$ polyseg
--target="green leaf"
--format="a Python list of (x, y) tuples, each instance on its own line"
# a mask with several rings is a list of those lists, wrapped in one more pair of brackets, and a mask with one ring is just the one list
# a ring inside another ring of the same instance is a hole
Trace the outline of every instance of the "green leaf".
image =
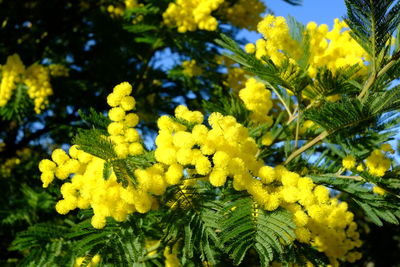
[(267, 266), (278, 255), (284, 251), (284, 247), (290, 243), (295, 237), (294, 231), (295, 225), (292, 221), (291, 215), (287, 210), (280, 209), (270, 212), (259, 209), (254, 210), (254, 203), (248, 196), (234, 201), (221, 210), (221, 230), (220, 234), (221, 242), (226, 251), (233, 259), (235, 264), (240, 264), (249, 249), (254, 248), (259, 254), (262, 265)]
[(73, 138), (73, 143), (79, 146), (79, 148), (88, 153), (95, 156), (105, 160), (113, 159), (118, 158), (114, 150), (113, 145), (107, 138), (106, 132), (101, 130), (95, 129), (86, 130), (82, 129), (79, 129), (77, 135)]
[(10, 120), (14, 119), (18, 121), (22, 121), (28, 114), (32, 114), (34, 112), (32, 102), (28, 95), (27, 90), (28, 89), (26, 85), (19, 82), (16, 86), (14, 93), (5, 106), (0, 107), (0, 115), (6, 120)]
[(390, 45), (389, 42), (393, 34), (400, 22), (400, 2), (393, 0), (381, 0), (377, 1), (371, 0), (344, 0), (347, 8), (347, 16), (346, 21), (352, 31), (351, 34), (356, 41), (368, 52), (372, 59), (375, 68), (379, 65), (379, 62), (374, 63), (379, 58), (382, 53), (385, 54), (388, 50)]

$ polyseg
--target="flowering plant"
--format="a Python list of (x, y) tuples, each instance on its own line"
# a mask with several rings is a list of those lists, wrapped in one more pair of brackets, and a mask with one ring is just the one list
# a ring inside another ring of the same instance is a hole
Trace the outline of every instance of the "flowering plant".
[[(364, 225), (383, 225), (383, 221), (397, 225), (400, 218), (399, 202), (399, 175), (391, 143), (399, 125), (399, 86), (393, 82), (400, 77), (399, 22), (400, 3), (396, 1), (382, 1), (346, 0), (347, 16), (344, 21), (335, 20), (333, 28), (311, 22), (305, 26), (293, 19), (266, 15), (258, 24), (257, 29), (263, 38), (242, 47), (225, 34), (216, 35), (215, 44), (225, 49), (224, 60), (219, 56), (210, 65), (198, 64), (200, 58), (187, 60), (169, 72), (169, 78), (196, 86), (207, 86), (210, 98), (199, 105), (190, 106), (190, 100), (174, 104), (171, 114), (148, 118), (140, 109), (142, 83), (117, 83), (102, 101), (108, 104), (107, 113), (79, 112), (85, 123), (77, 130), (71, 143), (52, 151), (50, 158), (41, 159), (39, 166), (42, 187), (57, 191), (56, 211), (73, 219), (55, 225), (40, 223), (19, 234), (13, 244), (13, 250), (31, 249), (27, 262), (36, 263), (45, 261), (62, 262), (77, 266), (113, 265), (130, 266), (230, 265), (263, 266), (337, 266), (346, 262), (354, 263), (362, 258)], [(225, 21), (231, 21), (232, 25), (242, 27), (248, 13), (252, 14), (250, 30), (264, 8), (258, 0), (248, 11), (243, 1), (177, 1), (170, 2), (162, 13), (163, 24), (168, 30), (189, 35), (196, 31), (213, 32)], [(125, 6), (106, 8), (115, 20), (124, 13), (134, 25), (126, 28), (134, 32), (154, 30), (150, 25), (143, 26), (147, 18), (159, 12), (153, 2), (146, 6), (138, 1), (126, 1)], [(212, 67), (221, 68), (225, 71), (220, 74), (229, 80), (219, 84), (207, 76)], [(8, 63), (2, 82), (14, 81), (21, 71), (11, 71)], [(43, 248), (34, 248), (39, 239), (51, 241)], [(146, 129), (153, 122), (153, 139)], [(148, 75), (148, 60), (141, 77)], [(201, 98), (201, 93), (191, 91), (184, 96), (193, 94)], [(239, 16), (231, 15), (237, 7)]]

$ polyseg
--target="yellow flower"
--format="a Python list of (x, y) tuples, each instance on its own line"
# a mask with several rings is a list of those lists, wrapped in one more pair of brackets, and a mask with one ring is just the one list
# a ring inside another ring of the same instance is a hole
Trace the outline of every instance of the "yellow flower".
[(212, 11), (216, 10), (225, 0), (205, 0), (201, 1), (195, 0), (177, 0), (176, 2), (170, 3), (167, 9), (163, 14), (164, 23), (169, 26), (177, 26), (178, 32), (183, 33), (190, 31), (194, 31), (198, 29), (210, 31), (216, 31), (218, 24), (217, 19), (211, 16)]
[(182, 73), (187, 76), (190, 77), (198, 76), (202, 74), (202, 69), (196, 65), (196, 60), (192, 60), (188, 61), (183, 61), (182, 64), (183, 69)]
[(118, 122), (118, 121), (122, 121), (125, 117), (125, 112), (122, 108), (118, 107), (113, 107), (115, 108), (110, 109), (108, 115), (110, 119), (110, 120)]
[(356, 158), (354, 156), (350, 155), (347, 156), (342, 159), (342, 164), (344, 168), (349, 169), (353, 169), (356, 165)]
[(381, 195), (385, 195), (386, 194), (386, 190), (385, 190), (382, 188), (378, 186), (373, 186), (373, 193)]

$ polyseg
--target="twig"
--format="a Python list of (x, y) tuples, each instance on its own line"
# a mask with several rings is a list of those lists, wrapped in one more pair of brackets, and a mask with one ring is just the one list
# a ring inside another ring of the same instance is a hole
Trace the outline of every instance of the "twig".
[(303, 146), (292, 153), (287, 159), (284, 163), (285, 164), (287, 164), (292, 160), (303, 152), (317, 143), (329, 135), (330, 134), (326, 131), (323, 132), (308, 143)]
[(371, 74), (361, 92), (359, 96), (358, 97), (359, 100), (361, 100), (370, 88), (378, 78), (386, 73), (397, 61), (400, 57), (400, 50), (394, 54), (390, 60), (378, 73), (374, 72)]
[(280, 94), (279, 93), (277, 89), (268, 82), (264, 81), (264, 83), (266, 83), (268, 87), (272, 89), (276, 94), (278, 98), (281, 102), (285, 108), (285, 109), (287, 112), (290, 118), (291, 117), (293, 116), (293, 113), (292, 113), (287, 105)]

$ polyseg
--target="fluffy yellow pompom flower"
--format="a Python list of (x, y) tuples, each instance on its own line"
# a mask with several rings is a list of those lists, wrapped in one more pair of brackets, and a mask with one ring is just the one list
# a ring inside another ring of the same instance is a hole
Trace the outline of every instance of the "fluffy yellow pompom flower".
[(167, 172), (166, 171), (165, 177), (168, 184), (173, 185), (178, 184), (183, 175), (183, 166), (179, 164), (175, 163), (171, 165), (170, 165)]
[(70, 158), (69, 157), (64, 150), (60, 149), (57, 149), (53, 151), (52, 156), (52, 160), (59, 165), (61, 165), (66, 161)]
[(190, 111), (186, 106), (180, 105), (178, 106), (177, 106), (175, 110), (175, 114), (176, 118), (179, 118), (187, 121), (191, 123), (194, 123), (199, 124), (203, 122), (204, 118), (203, 114), (201, 112), (197, 111)]
[(61, 200), (57, 202), (56, 206), (56, 210), (59, 214), (63, 214), (63, 215), (68, 213), (71, 210), (67, 207), (69, 206), (67, 201), (65, 200)]
[(385, 190), (382, 188), (378, 186), (373, 186), (373, 193), (381, 195), (385, 195), (386, 194), (386, 190)]
[(109, 134), (113, 136), (119, 135), (123, 133), (123, 131), (124, 125), (122, 123), (118, 122), (113, 122), (109, 124), (107, 128)]
[(43, 184), (43, 188), (47, 188), (50, 183), (54, 180), (55, 176), (54, 172), (50, 171), (43, 171), (40, 178), (41, 178), (41, 180)]
[(134, 127), (138, 124), (139, 120), (138, 114), (137, 116), (135, 113), (130, 113), (126, 115), (124, 119), (124, 124), (128, 127)]
[(301, 242), (304, 243), (308, 243), (311, 237), (311, 234), (309, 230), (303, 227), (299, 227), (295, 229), (296, 238)]
[[(177, 267), (181, 266), (177, 253), (178, 253), (177, 249), (177, 245), (174, 245), (171, 252), (171, 248), (167, 246), (164, 250), (163, 256), (165, 257), (165, 267)], [(178, 244), (177, 242), (176, 244)]]
[(244, 49), (245, 49), (246, 52), (251, 54), (255, 53), (256, 49), (255, 45), (251, 43), (247, 43), (249, 44), (246, 44)]
[(137, 143), (131, 143), (129, 146), (129, 155), (135, 156), (138, 155), (142, 154), (144, 152), (144, 148), (143, 148), (142, 144), (135, 142)]
[[(267, 115), (271, 109), (273, 105), (271, 97), (271, 91), (267, 90), (264, 84), (260, 82), (253, 78), (251, 78), (246, 81), (245, 87), (239, 91), (239, 98), (243, 101), (245, 105), (248, 110), (252, 111), (252, 120), (257, 123), (265, 123), (272, 124), (272, 119)], [(270, 145), (271, 141), (270, 140), (272, 136), (267, 135), (264, 141), (265, 145)]]
[(345, 157), (344, 157), (342, 161), (342, 164), (344, 168), (349, 169), (353, 169), (356, 165), (356, 158), (354, 156), (350, 155), (349, 155)]
[(98, 215), (95, 214), (92, 218), (91, 221), (92, 226), (97, 229), (101, 229), (105, 227), (106, 223), (106, 218), (104, 216)]
[(117, 95), (122, 96), (126, 96), (131, 94), (132, 90), (132, 86), (127, 82), (122, 82), (114, 87), (113, 92), (114, 93)]
[(275, 174), (275, 169), (269, 166), (264, 166), (259, 169), (258, 175), (263, 183), (268, 184), (274, 181), (276, 173)]
[(218, 187), (222, 186), (225, 184), (227, 177), (227, 171), (219, 169), (215, 169), (210, 173), (209, 178), (209, 180), (212, 185)]
[(42, 172), (53, 172), (55, 169), (56, 168), (56, 164), (54, 162), (47, 159), (44, 159), (40, 161), (39, 166), (39, 170)]
[(132, 96), (126, 96), (122, 98), (121, 101), (120, 106), (121, 104), (122, 109), (126, 110), (124, 111), (129, 111), (135, 108), (136, 101), (135, 100)]
[(202, 156), (197, 159), (195, 164), (195, 168), (198, 174), (202, 175), (206, 175), (210, 172), (211, 168), (211, 163), (206, 156)]
[(124, 97), (121, 95), (119, 95), (115, 93), (112, 93), (107, 96), (107, 101), (108, 105), (112, 107), (116, 107), (116, 106), (120, 105), (121, 101), (121, 99)]
[(125, 141), (130, 142), (135, 142), (139, 140), (140, 138), (139, 134), (137, 130), (133, 128), (129, 128), (125, 130)]
[(368, 169), (368, 173), (369, 172), (374, 175), (379, 176), (384, 176), (385, 172), (390, 168), (391, 163), (390, 159), (386, 158), (385, 156), (380, 150), (376, 149), (370, 155), (365, 161), (365, 164)]
[(176, 147), (183, 148), (191, 148), (194, 146), (195, 142), (195, 141), (191, 133), (183, 131), (179, 131), (175, 133), (173, 137), (173, 143)]
[(274, 138), (273, 137), (272, 132), (268, 132), (266, 133), (262, 136), (261, 143), (266, 146), (270, 146), (273, 142)]
[(110, 120), (118, 122), (123, 120), (125, 117), (125, 113), (124, 109), (123, 109), (119, 107), (115, 107), (111, 109), (110, 108), (108, 115), (110, 119)]
[(129, 153), (130, 155), (129, 150), (129, 145), (124, 143), (120, 143), (122, 144), (116, 144), (114, 147), (114, 149), (119, 158), (125, 158)]

